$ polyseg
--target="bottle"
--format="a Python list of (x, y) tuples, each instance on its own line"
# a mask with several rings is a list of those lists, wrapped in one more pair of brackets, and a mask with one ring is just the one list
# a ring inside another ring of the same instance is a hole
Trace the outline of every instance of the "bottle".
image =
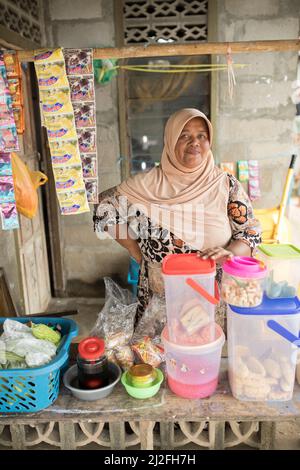
[(78, 372), (78, 379), (79, 387), (83, 389), (96, 389), (108, 385), (108, 361), (105, 352), (105, 343), (103, 339), (96, 337), (87, 337), (79, 343), (78, 348), (77, 362)]

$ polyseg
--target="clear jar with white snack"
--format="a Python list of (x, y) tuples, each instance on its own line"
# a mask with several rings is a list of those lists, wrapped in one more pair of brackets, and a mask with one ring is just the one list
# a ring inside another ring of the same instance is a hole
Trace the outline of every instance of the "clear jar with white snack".
[(243, 401), (286, 401), (291, 399), (293, 394), (298, 348), (295, 342), (298, 337), (300, 326), (300, 302), (298, 298), (274, 300), (264, 297), (260, 306), (252, 308), (240, 308), (229, 305), (227, 319), (229, 378), (230, 386), (234, 397)]
[(255, 307), (262, 303), (266, 276), (267, 274), (267, 268), (262, 262), (250, 257), (241, 257), (235, 256), (222, 265), (223, 271), (221, 291), (221, 296), (223, 300), (229, 304), (240, 307)]
[[(217, 292), (215, 290), (215, 280), (216, 268), (215, 261), (210, 259), (204, 260), (194, 253), (192, 254), (172, 254), (165, 257), (162, 264), (162, 272), (164, 283), (166, 301), (167, 321), (170, 341), (180, 345), (197, 346), (215, 340), (215, 331), (213, 325), (214, 320), (215, 308), (219, 301)], [(207, 329), (209, 324), (212, 328)]]

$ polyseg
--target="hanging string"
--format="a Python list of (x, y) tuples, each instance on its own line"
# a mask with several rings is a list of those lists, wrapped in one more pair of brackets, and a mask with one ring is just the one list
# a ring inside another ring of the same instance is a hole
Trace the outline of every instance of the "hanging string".
[(234, 65), (231, 53), (231, 48), (228, 44), (227, 54), (226, 55), (227, 66), (228, 86), (228, 92), (231, 102), (233, 98), (234, 85), (235, 87), (236, 83), (234, 71)]

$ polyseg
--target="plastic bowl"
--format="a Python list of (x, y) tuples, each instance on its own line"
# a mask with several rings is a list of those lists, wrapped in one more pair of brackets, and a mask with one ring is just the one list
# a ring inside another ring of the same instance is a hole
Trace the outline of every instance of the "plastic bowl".
[(81, 400), (90, 401), (101, 399), (106, 397), (111, 394), (116, 384), (119, 382), (122, 372), (119, 366), (112, 362), (108, 362), (108, 368), (110, 380), (111, 383), (107, 386), (96, 389), (92, 389), (88, 390), (78, 388), (70, 384), (77, 378), (77, 366), (76, 364), (70, 367), (64, 375), (63, 380), (65, 387), (69, 389), (75, 397)]
[(139, 388), (134, 386), (130, 385), (127, 374), (126, 370), (122, 375), (121, 381), (126, 390), (128, 394), (134, 398), (141, 399), (146, 399), (152, 397), (159, 391), (160, 387), (161, 384), (164, 378), (163, 374), (160, 369), (155, 369), (157, 376), (155, 380), (154, 380), (153, 384), (148, 387)]

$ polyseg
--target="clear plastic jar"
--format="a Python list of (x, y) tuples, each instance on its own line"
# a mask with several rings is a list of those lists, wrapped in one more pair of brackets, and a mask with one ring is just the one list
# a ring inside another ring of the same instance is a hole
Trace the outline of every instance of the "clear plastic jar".
[(223, 264), (223, 273), (221, 291), (221, 296), (224, 301), (231, 305), (241, 307), (256, 307), (262, 303), (267, 269), (263, 263), (253, 258), (247, 257), (234, 257)]

